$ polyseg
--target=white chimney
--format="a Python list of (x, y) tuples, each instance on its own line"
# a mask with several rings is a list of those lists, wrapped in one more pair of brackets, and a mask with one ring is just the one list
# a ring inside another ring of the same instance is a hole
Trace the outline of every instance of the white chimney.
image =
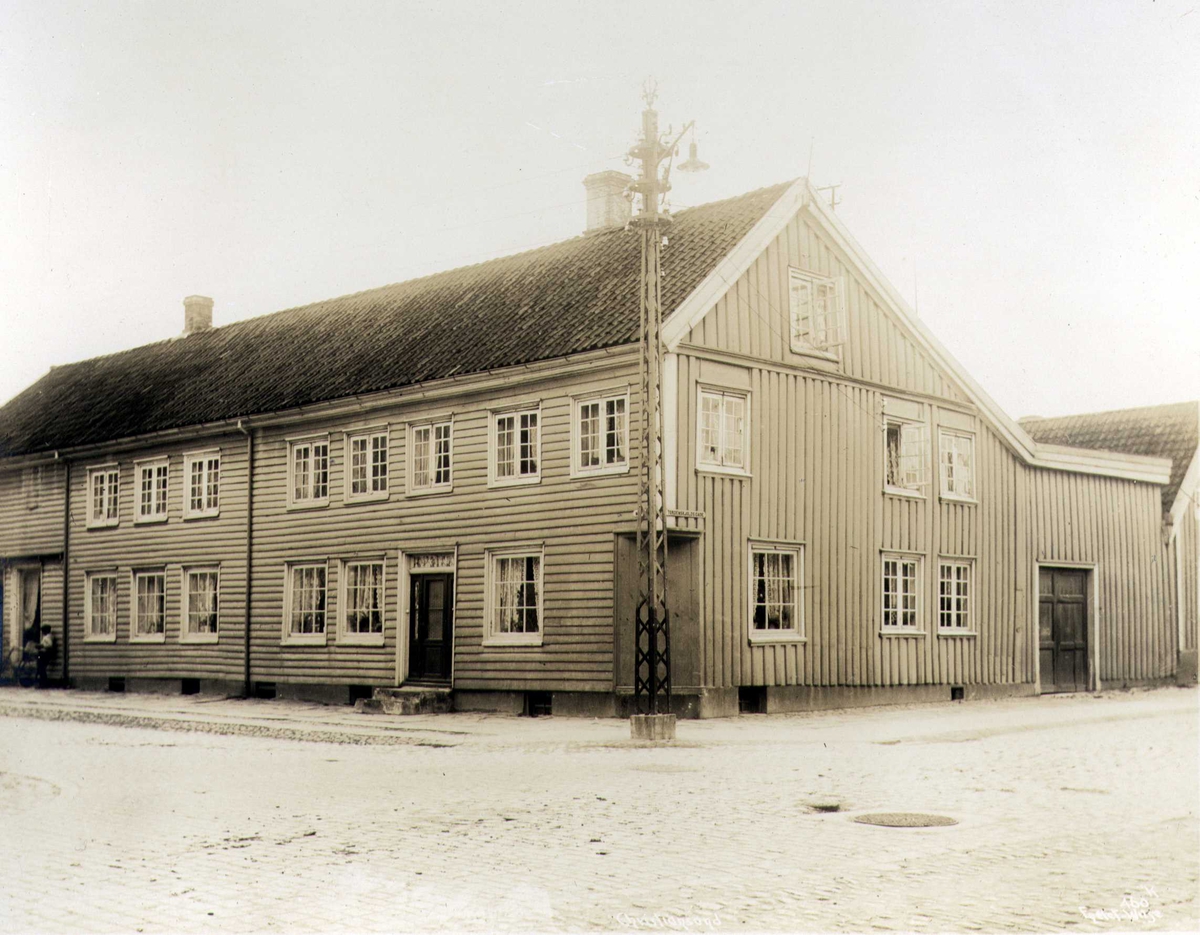
[(608, 170), (587, 176), (583, 181), (587, 194), (587, 233), (615, 228), (623, 228), (629, 222), (631, 215), (631, 200), (626, 193), (628, 185), (633, 181), (631, 176), (615, 170)]
[(184, 336), (203, 331), (210, 330), (212, 326), (212, 312), (214, 303), (212, 298), (198, 295), (194, 295), (184, 298), (185, 318)]

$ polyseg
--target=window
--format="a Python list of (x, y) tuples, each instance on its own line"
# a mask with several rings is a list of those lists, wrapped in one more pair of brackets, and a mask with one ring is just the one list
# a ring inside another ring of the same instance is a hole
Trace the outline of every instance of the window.
[(329, 445), (327, 439), (292, 443), (290, 466), (290, 501), (292, 505), (325, 505), (328, 501), (329, 462)]
[(136, 475), (138, 481), (135, 523), (164, 522), (167, 518), (167, 502), (169, 463), (166, 458), (135, 463)]
[(540, 413), (538, 409), (494, 415), (493, 419), (493, 484), (533, 483), (540, 480), (540, 434), (539, 429)]
[(973, 435), (940, 430), (939, 435), (939, 463), (941, 483), (941, 496), (948, 498), (971, 500), (975, 497), (974, 480)]
[(185, 568), (183, 572), (185, 593), (184, 598), (184, 618), (180, 640), (187, 642), (216, 642), (218, 638), (219, 574), (218, 568)]
[(90, 469), (88, 473), (88, 503), (87, 526), (92, 527), (105, 527), (118, 525), (119, 467), (115, 465)]
[(134, 601), (133, 624), (130, 637), (131, 641), (144, 641), (159, 642), (165, 639), (165, 575), (161, 570), (152, 572), (138, 572), (134, 574)]
[(452, 487), (451, 455), (452, 427), (449, 421), (412, 426), (410, 430), (410, 458), (411, 472), (409, 488), (413, 492), (429, 492), (448, 489)]
[(700, 389), (698, 440), (698, 467), (703, 470), (714, 470), (745, 474), (748, 470), (746, 441), (749, 417), (749, 400), (746, 394), (707, 389)]
[(388, 494), (388, 470), (389, 434), (385, 431), (348, 436), (349, 447), (346, 500), (384, 499)]
[(382, 643), (383, 632), (384, 584), (384, 563), (380, 561), (346, 562), (343, 567), (342, 631), (338, 638), (348, 642), (369, 642)]
[(219, 494), (220, 452), (215, 450), (184, 454), (185, 482), (186, 484), (184, 518), (217, 516), (219, 512)]
[(909, 422), (887, 417), (885, 421), (885, 488), (887, 492), (922, 496), (928, 483), (929, 469), (928, 425), (921, 423)]
[(44, 495), (47, 477), (50, 467), (43, 465), (36, 465), (25, 468), (22, 475), (22, 484), (26, 509), (35, 511), (39, 506)]
[(289, 565), (285, 636), (285, 641), (325, 643), (327, 594), (326, 589), (326, 564)]
[(939, 563), (939, 609), (938, 626), (940, 632), (951, 633), (966, 633), (971, 632), (970, 597), (972, 563), (963, 561), (948, 561), (944, 560)]
[(115, 573), (89, 573), (86, 578), (85, 635), (86, 640), (115, 642), (116, 638), (117, 578)]
[(802, 550), (798, 547), (781, 547), (753, 544), (750, 548), (750, 642), (777, 640), (797, 640), (803, 637), (800, 597), (802, 576)]
[(919, 557), (912, 556), (884, 555), (883, 560), (883, 585), (882, 626), (884, 630), (914, 630), (919, 628), (919, 606), (921, 561)]
[(540, 645), (542, 638), (542, 554), (538, 552), (489, 553), (489, 596), (487, 642), (500, 643), (519, 643)]
[(842, 292), (836, 279), (792, 268), (789, 272), (791, 335), (791, 348), (799, 354), (815, 350), (826, 351), (843, 343), (845, 330)]
[(576, 420), (575, 471), (579, 473), (615, 473), (628, 471), (628, 399), (627, 394), (615, 397), (575, 401)]

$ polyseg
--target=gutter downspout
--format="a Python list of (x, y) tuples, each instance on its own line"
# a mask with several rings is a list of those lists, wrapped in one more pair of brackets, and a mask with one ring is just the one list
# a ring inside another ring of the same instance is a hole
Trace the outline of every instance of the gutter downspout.
[(246, 513), (245, 569), (244, 615), (244, 680), (243, 697), (250, 698), (252, 694), (251, 669), (252, 575), (253, 491), (253, 458), (254, 450), (252, 433), (243, 424), (242, 420), (238, 420), (236, 428), (246, 436), (247, 490)]
[(69, 598), (69, 544), (70, 522), (71, 463), (68, 459), (65, 464), (62, 565), (63, 582), (62, 611), (62, 678), (64, 687), (70, 687), (69, 667), (70, 655)]

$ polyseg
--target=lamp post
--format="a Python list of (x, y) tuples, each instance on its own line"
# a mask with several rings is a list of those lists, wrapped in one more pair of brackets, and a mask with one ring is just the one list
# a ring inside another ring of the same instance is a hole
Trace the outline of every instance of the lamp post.
[[(653, 108), (657, 89), (650, 80), (644, 85), (641, 137), (629, 152), (629, 161), (641, 164), (638, 176), (630, 185), (630, 190), (641, 199), (639, 209), (629, 225), (641, 234), (640, 310), (641, 314), (641, 471), (637, 529), (639, 592), (635, 613), (634, 690), (637, 713), (631, 719), (631, 735), (636, 739), (674, 739), (675, 721), (671, 709), (670, 616), (667, 592), (667, 521), (663, 440), (662, 378), (663, 366), (661, 288), (661, 254), (666, 232), (673, 221), (668, 211), (660, 208), (660, 200), (670, 189), (670, 169), (680, 138), (694, 126), (690, 121), (673, 140), (660, 136), (657, 111)], [(688, 160), (679, 169), (695, 172), (708, 166), (698, 160), (693, 140)]]

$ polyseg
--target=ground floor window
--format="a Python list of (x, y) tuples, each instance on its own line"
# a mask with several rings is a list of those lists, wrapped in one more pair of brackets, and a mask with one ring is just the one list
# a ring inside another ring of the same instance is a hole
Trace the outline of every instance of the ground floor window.
[(916, 630), (919, 626), (919, 605), (921, 561), (919, 556), (885, 555), (883, 559), (883, 577), (882, 626), (884, 630)]
[(380, 561), (364, 562), (347, 562), (344, 566), (344, 582), (345, 594), (342, 613), (343, 635), (350, 638), (383, 635), (384, 580), (384, 563)]
[(325, 564), (298, 564), (288, 567), (288, 580), (286, 637), (291, 640), (324, 642), (326, 627), (326, 616), (327, 594), (326, 589), (327, 569)]
[(488, 637), (497, 642), (540, 643), (542, 614), (542, 556), (540, 552), (490, 553), (489, 582)]
[(115, 573), (89, 573), (86, 583), (85, 633), (88, 639), (113, 641), (116, 637), (117, 577)]
[(151, 572), (137, 572), (134, 576), (134, 609), (131, 639), (136, 640), (159, 641), (165, 637), (165, 575), (161, 570)]
[(219, 571), (215, 568), (189, 568), (184, 570), (185, 592), (185, 614), (183, 638), (199, 642), (216, 640), (218, 632)]
[(750, 550), (750, 637), (752, 641), (771, 639), (795, 639), (802, 636), (801, 606), (799, 600), (802, 575), (802, 551), (800, 546), (789, 547), (752, 544)]
[(942, 560), (939, 564), (939, 616), (938, 621), (939, 631), (962, 632), (971, 630), (971, 589), (972, 567), (971, 562)]

